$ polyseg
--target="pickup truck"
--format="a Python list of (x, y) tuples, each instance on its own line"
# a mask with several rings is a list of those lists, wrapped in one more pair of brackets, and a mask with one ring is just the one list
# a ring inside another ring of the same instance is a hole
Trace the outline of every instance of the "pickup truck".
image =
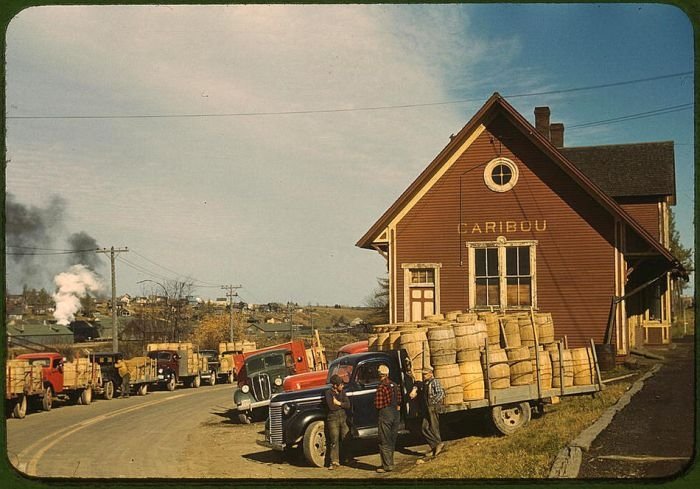
[[(389, 377), (401, 387), (402, 397), (400, 435), (410, 431), (417, 417), (417, 400), (410, 400), (408, 395), (414, 384), (411, 372), (411, 364), (405, 349), (388, 351), (359, 353), (342, 357), (331, 363), (327, 377), (337, 374), (341, 376), (346, 384), (345, 391), (350, 401), (351, 437), (357, 439), (374, 438), (378, 436), (377, 413), (374, 404), (376, 389), (379, 383), (378, 367), (383, 364), (389, 367)], [(257, 443), (281, 452), (301, 446), (305, 458), (310, 464), (320, 467), (324, 464), (326, 447), (324, 422), (327, 412), (323, 396), (328, 386), (320, 388), (280, 393), (272, 396), (269, 406), (269, 417), (265, 432), (265, 439)], [(496, 430), (505, 435), (511, 434), (527, 424), (530, 420), (533, 406), (540, 407), (547, 401), (559, 396), (597, 392), (603, 384), (555, 388), (542, 390), (538, 374), (536, 384), (489, 390), (485, 399), (441, 406), (441, 413), (479, 409), (490, 410), (490, 417)], [(488, 369), (488, 355), (486, 362)]]

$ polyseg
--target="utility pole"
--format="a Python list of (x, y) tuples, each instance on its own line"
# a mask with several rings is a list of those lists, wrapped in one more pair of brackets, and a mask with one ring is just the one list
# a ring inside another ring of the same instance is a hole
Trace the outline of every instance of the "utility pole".
[(110, 249), (104, 248), (101, 250), (96, 250), (97, 253), (110, 253), (111, 269), (112, 304), (112, 347), (114, 352), (118, 352), (118, 339), (117, 316), (116, 293), (116, 281), (115, 258), (115, 253), (125, 252), (129, 251), (127, 247), (115, 249), (113, 245)]
[(229, 319), (230, 335), (230, 342), (234, 342), (233, 312), (233, 298), (238, 296), (237, 292), (235, 292), (237, 289), (242, 288), (242, 285), (236, 285), (238, 286), (230, 285), (222, 285), (220, 289), (228, 290), (227, 295), (229, 298), (229, 309), (230, 315)]

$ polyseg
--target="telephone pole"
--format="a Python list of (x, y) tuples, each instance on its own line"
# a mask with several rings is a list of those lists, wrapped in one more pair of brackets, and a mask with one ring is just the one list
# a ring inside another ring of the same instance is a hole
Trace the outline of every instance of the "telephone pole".
[(228, 290), (227, 294), (226, 294), (229, 299), (229, 309), (230, 315), (229, 319), (230, 335), (230, 342), (234, 341), (233, 313), (233, 298), (238, 296), (236, 290), (243, 287), (240, 285), (235, 286), (233, 285), (222, 285), (220, 289)]
[(110, 249), (104, 248), (101, 250), (96, 250), (97, 253), (110, 253), (111, 269), (112, 304), (112, 347), (114, 352), (118, 352), (118, 339), (117, 316), (116, 293), (116, 281), (115, 258), (115, 253), (127, 252), (129, 251), (127, 247), (115, 249), (113, 245)]

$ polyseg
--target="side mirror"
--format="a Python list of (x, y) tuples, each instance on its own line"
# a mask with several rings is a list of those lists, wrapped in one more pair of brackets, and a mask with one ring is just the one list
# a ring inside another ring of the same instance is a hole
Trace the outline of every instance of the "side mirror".
[(298, 357), (297, 358), (297, 362), (302, 362), (302, 358), (300, 356)]

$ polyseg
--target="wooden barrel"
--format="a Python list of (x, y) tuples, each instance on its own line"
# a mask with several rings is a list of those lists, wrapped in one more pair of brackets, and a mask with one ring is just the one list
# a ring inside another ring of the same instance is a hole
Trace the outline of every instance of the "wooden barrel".
[(411, 361), (413, 374), (416, 380), (422, 380), (422, 368), (430, 364), (430, 352), (425, 330), (415, 329), (417, 330), (402, 332), (399, 339), (399, 346), (406, 350), (407, 354)]
[(456, 359), (457, 363), (461, 363), (471, 361), (479, 361), (481, 358), (481, 349), (468, 349), (466, 350), (458, 350), (456, 354)]
[(444, 314), (445, 318), (446, 319), (450, 321), (455, 321), (458, 316), (462, 314), (462, 310), (457, 310), (455, 311), (451, 311), (447, 312)]
[(462, 313), (462, 314), (457, 315), (456, 322), (461, 323), (472, 323), (477, 320), (477, 314), (475, 313)]
[(595, 369), (592, 351), (590, 348), (577, 348), (571, 350), (573, 374), (573, 385), (592, 385), (595, 381)]
[(554, 328), (553, 321), (552, 317), (550, 313), (535, 313), (535, 321), (537, 326), (538, 332), (538, 339), (540, 344), (549, 344), (554, 342)]
[(387, 351), (390, 349), (389, 346), (389, 337), (390, 333), (386, 332), (381, 332), (383, 333), (378, 333), (377, 338), (377, 351)]
[(373, 326), (373, 332), (376, 333), (381, 333), (388, 332), (388, 329), (389, 325), (385, 324), (380, 324), (382, 325), (377, 325)]
[(510, 348), (506, 350), (507, 355), (510, 362), (510, 384), (513, 386), (533, 384), (533, 373), (532, 364), (530, 358), (530, 353), (528, 347), (520, 347), (518, 348)]
[(511, 318), (502, 319), (501, 324), (503, 328), (506, 344), (508, 348), (520, 348), (521, 346), (520, 332), (518, 319), (513, 317), (509, 317)]
[(456, 351), (456, 345), (454, 332), (451, 326), (437, 326), (435, 327), (428, 328), (427, 337), (430, 347), (431, 352), (436, 353), (443, 350), (450, 351)]
[(495, 313), (480, 313), (478, 318), (484, 321), (487, 327), (487, 332), (489, 345), (499, 345), (501, 333), (499, 324), (498, 317)]
[(457, 350), (472, 349), (476, 349), (484, 347), (485, 343), (488, 338), (488, 334), (485, 321), (477, 320), (472, 323), (456, 323), (453, 328)]
[(534, 347), (536, 343), (536, 326), (533, 326), (533, 322), (529, 316), (520, 316), (518, 319), (519, 330), (521, 342), (522, 346)]
[(377, 348), (377, 343), (378, 335), (373, 333), (368, 335), (368, 351), (378, 351)]
[(397, 330), (398, 331), (391, 331), (389, 334), (388, 345), (389, 345), (388, 349), (392, 350), (396, 350), (400, 348), (399, 340), (401, 335), (401, 332)]
[(552, 387), (561, 387), (561, 369), (563, 365), (564, 377), (564, 387), (569, 387), (573, 386), (573, 380), (574, 376), (571, 351), (566, 349), (562, 351), (562, 358), (560, 362), (559, 350), (551, 351), (550, 353), (552, 361)]
[(432, 314), (434, 315), (429, 315), (425, 316), (425, 320), (430, 321), (440, 321), (445, 319), (443, 314)]
[(445, 399), (444, 403), (448, 405), (455, 404), (461, 404), (463, 401), (463, 392), (462, 379), (459, 367), (456, 363), (448, 365), (441, 365), (434, 368), (434, 376), (439, 380), (442, 387), (445, 392)]
[(466, 401), (480, 400), (485, 398), (485, 393), (483, 371), (478, 357), (476, 361), (469, 361), (458, 363), (459, 370), (461, 375), (461, 379), (463, 391), (463, 400)]
[[(488, 373), (490, 380), (492, 389), (502, 389), (510, 387), (510, 368), (508, 363), (508, 359), (506, 351), (497, 347), (490, 347), (488, 350), (489, 362)], [(482, 352), (481, 360), (482, 368), (486, 369), (486, 352)]]
[(441, 350), (434, 353), (431, 349), (430, 361), (432, 366), (436, 367), (448, 365), (456, 363), (456, 350)]
[[(546, 350), (540, 345), (539, 348), (539, 367), (541, 387), (543, 389), (550, 389), (552, 386), (552, 366), (550, 352)], [(536, 383), (537, 359), (534, 347), (529, 347), (530, 357), (533, 369), (533, 381)]]

